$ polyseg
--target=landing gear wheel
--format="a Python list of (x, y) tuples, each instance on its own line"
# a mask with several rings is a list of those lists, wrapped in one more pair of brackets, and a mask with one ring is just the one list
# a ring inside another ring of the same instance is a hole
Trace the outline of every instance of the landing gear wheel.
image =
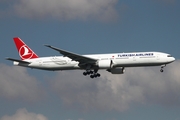
[(99, 75), (101, 74), (98, 73), (90, 75), (90, 78), (96, 78), (101, 76)]
[(96, 72), (99, 71), (95, 69), (94, 71), (90, 70), (87, 70), (84, 72), (83, 73), (84, 76), (90, 75), (90, 78), (93, 78), (100, 77), (100, 74)]
[(95, 79), (97, 76), (97, 74), (94, 74)]
[(165, 70), (161, 69), (160, 72), (163, 72)]
[(97, 73), (97, 77), (100, 77), (100, 75), (101, 74)]
[(90, 74), (93, 74), (93, 71), (90, 71)]
[(86, 76), (87, 74), (87, 72), (83, 72), (83, 75)]
[(91, 79), (92, 78), (96, 77), (94, 75), (90, 75)]

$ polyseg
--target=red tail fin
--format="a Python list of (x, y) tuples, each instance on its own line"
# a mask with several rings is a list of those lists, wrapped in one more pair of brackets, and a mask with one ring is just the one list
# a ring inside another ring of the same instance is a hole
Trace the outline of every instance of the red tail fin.
[(15, 39), (14, 37), (14, 41), (18, 51), (19, 52), (19, 56), (20, 56), (22, 60), (29, 59), (38, 58), (38, 56), (24, 43), (20, 38), (16, 37)]

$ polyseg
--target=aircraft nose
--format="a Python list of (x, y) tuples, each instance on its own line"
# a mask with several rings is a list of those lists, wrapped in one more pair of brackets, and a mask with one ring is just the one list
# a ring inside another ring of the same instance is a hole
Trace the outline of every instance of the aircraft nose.
[(174, 62), (175, 60), (174, 56), (173, 58), (172, 56), (169, 60), (170, 62)]
[(175, 59), (176, 58), (172, 57), (172, 61), (175, 61)]
[(175, 57), (174, 57), (170, 55), (167, 56), (168, 60), (166, 61), (170, 62), (170, 63), (175, 61)]

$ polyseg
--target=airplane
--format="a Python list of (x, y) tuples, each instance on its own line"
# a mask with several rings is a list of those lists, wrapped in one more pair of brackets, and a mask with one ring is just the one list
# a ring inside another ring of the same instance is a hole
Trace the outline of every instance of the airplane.
[(117, 53), (101, 54), (81, 55), (61, 49), (54, 47), (50, 45), (45, 45), (45, 46), (54, 50), (58, 52), (64, 56), (43, 57), (40, 57), (29, 47), (18, 37), (14, 37), (16, 38), (13, 38), (21, 60), (19, 59), (9, 58), (5, 58), (8, 60), (13, 61), (14, 65), (37, 69), (53, 71), (60, 70), (78, 70), (76, 69), (85, 70), (82, 75), (86, 76), (88, 75), (92, 78), (101, 77), (97, 70), (104, 69), (113, 74), (122, 74), (125, 72), (125, 68), (128, 67), (138, 67), (157, 66), (161, 66), (160, 72), (161, 72), (165, 71), (163, 69), (166, 65), (175, 61), (175, 58), (170, 55), (170, 54), (159, 52), (143, 52), (121, 53)]

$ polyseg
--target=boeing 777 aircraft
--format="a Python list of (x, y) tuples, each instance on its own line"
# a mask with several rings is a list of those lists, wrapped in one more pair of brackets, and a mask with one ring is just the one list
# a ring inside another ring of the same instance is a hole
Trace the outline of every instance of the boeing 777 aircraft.
[(84, 75), (90, 75), (91, 78), (100, 77), (100, 75), (98, 72), (99, 69), (104, 69), (113, 74), (122, 74), (125, 72), (125, 68), (128, 67), (132, 67), (151, 66), (161, 66), (161, 67), (160, 71), (163, 72), (163, 68), (168, 64), (174, 61), (176, 59), (169, 54), (160, 52), (142, 52), (122, 53), (101, 54), (83, 55), (81, 55), (67, 51), (48, 45), (45, 45), (45, 46), (57, 51), (64, 56), (44, 57), (38, 57), (38, 55), (31, 50), (20, 38), (16, 37), (14, 40), (16, 46), (21, 60), (12, 58), (7, 58), (7, 60), (10, 60), (14, 62), (14, 65), (45, 70), (53, 70), (51, 71), (60, 70), (68, 70), (81, 69), (86, 71), (82, 74)]

